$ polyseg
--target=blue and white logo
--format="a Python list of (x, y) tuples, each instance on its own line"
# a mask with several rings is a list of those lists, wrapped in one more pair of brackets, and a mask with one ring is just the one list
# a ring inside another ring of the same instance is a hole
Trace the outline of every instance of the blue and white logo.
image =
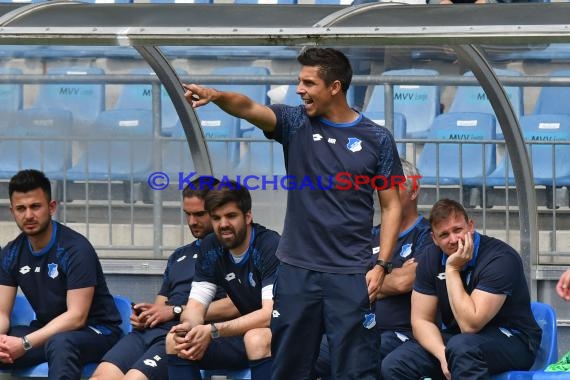
[(59, 274), (58, 269), (58, 264), (54, 263), (48, 263), (48, 276), (52, 278), (53, 279), (57, 278)]
[(249, 282), (252, 287), (255, 287), (256, 286), (256, 282), (255, 280), (252, 272), (250, 272), (248, 278), (249, 278)]
[(409, 256), (412, 252), (412, 243), (408, 243), (410, 244), (404, 244), (401, 249), (400, 254), (401, 257), (405, 258)]
[(363, 327), (367, 329), (371, 329), (376, 326), (375, 313), (368, 313), (364, 315), (363, 326)]
[(348, 142), (346, 146), (348, 150), (349, 150), (352, 152), (357, 152), (362, 150), (362, 142), (360, 139), (352, 137), (348, 137)]

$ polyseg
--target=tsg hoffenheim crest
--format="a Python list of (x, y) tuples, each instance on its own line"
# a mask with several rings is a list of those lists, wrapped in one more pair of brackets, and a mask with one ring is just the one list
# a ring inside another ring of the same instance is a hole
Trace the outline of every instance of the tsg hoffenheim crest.
[(58, 268), (58, 264), (54, 263), (48, 263), (48, 276), (54, 279), (59, 275)]
[(362, 142), (360, 139), (352, 137), (348, 137), (348, 142), (346, 146), (347, 148), (348, 149), (353, 152), (357, 152), (362, 150)]
[(401, 249), (400, 254), (401, 257), (405, 258), (409, 256), (411, 254), (412, 250), (412, 244), (410, 243), (408, 244), (404, 244)]

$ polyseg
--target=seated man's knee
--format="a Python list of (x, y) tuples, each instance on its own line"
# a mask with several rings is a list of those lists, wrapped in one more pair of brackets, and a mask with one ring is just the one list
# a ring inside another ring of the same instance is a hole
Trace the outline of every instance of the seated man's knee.
[(65, 332), (56, 334), (48, 339), (45, 344), (45, 351), (48, 358), (52, 354), (61, 354), (68, 351), (76, 349), (75, 344), (71, 338), (71, 334)]
[(244, 342), (247, 354), (249, 360), (255, 360), (260, 359), (271, 356), (271, 332), (269, 328), (258, 328), (247, 331), (244, 336)]
[(176, 354), (177, 352), (175, 349), (176, 343), (174, 339), (175, 335), (176, 334), (170, 333), (168, 333), (165, 338), (166, 353), (169, 354)]
[(445, 354), (449, 361), (454, 361), (453, 358), (467, 358), (480, 357), (482, 353), (480, 347), (479, 348), (480, 339), (478, 339), (477, 334), (464, 333), (462, 334), (458, 334), (452, 337), (447, 341), (445, 350)]
[(101, 362), (97, 367), (95, 371), (92, 375), (89, 380), (102, 380), (121, 379), (125, 374), (115, 365), (111, 363), (107, 362)]
[(381, 365), (381, 375), (383, 379), (389, 379), (393, 378), (394, 371), (401, 367), (400, 358), (401, 357), (397, 354), (397, 350), (395, 350), (383, 358)]

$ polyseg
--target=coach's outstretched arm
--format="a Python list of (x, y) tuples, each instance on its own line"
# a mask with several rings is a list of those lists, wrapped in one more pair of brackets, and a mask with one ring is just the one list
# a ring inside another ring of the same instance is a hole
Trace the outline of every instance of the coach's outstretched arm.
[(240, 93), (219, 91), (213, 88), (204, 87), (193, 84), (184, 85), (185, 91), (185, 97), (190, 104), (195, 108), (205, 105), (212, 102), (218, 106), (224, 111), (232, 115), (246, 120), (264, 131), (271, 132), (275, 129), (277, 119), (274, 112), (267, 106), (257, 103), (248, 97)]

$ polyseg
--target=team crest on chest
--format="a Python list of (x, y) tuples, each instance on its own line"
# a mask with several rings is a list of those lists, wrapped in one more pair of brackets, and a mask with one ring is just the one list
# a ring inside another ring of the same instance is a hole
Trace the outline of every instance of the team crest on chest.
[(249, 282), (251, 286), (251, 287), (255, 287), (256, 286), (256, 282), (255, 280), (252, 272), (249, 272), (249, 277), (248, 275)]
[(348, 137), (348, 142), (346, 146), (348, 150), (349, 150), (352, 152), (357, 152), (362, 150), (362, 142), (360, 139), (352, 137)]
[(401, 249), (400, 254), (401, 257), (405, 258), (409, 256), (411, 254), (412, 250), (412, 244), (410, 243), (408, 244), (404, 244)]
[(48, 263), (48, 276), (52, 278), (53, 279), (57, 278), (59, 274), (58, 269), (58, 264), (54, 263)]

